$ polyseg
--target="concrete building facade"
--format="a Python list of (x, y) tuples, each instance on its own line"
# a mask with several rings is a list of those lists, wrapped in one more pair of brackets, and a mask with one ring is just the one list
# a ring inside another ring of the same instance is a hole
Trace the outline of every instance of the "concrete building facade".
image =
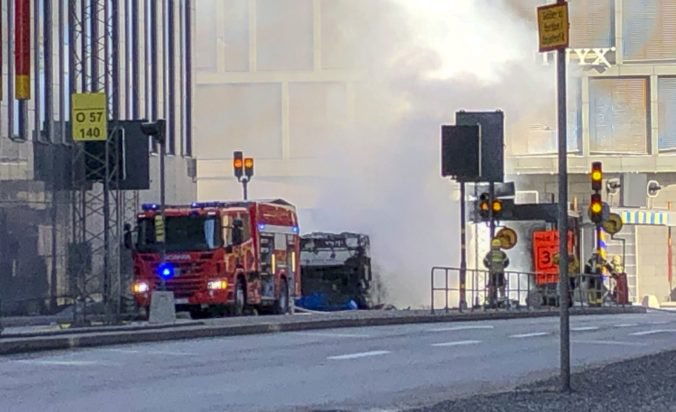
[[(358, 60), (348, 58), (360, 44), (359, 30), (369, 26), (369, 18), (377, 18), (378, 13), (365, 13), (360, 19), (342, 12), (350, 0), (199, 0), (196, 11), (195, 98), (195, 123), (198, 194), (199, 200), (240, 197), (240, 189), (232, 175), (230, 163), (232, 150), (242, 150), (256, 158), (256, 178), (250, 190), (253, 197), (287, 197), (309, 214), (315, 206), (317, 193), (307, 184), (324, 172), (316, 154), (322, 147), (322, 137), (331, 134), (334, 126), (354, 116), (354, 87), (361, 79)], [(664, 209), (676, 194), (671, 185), (676, 183), (676, 42), (673, 34), (676, 29), (676, 6), (668, 0), (574, 0), (570, 2), (572, 43), (569, 52), (568, 126), (570, 195), (584, 208), (590, 193), (588, 171), (592, 161), (602, 160), (607, 177), (615, 177), (622, 173), (644, 173), (665, 187), (649, 205), (655, 209)], [(533, 108), (543, 116), (519, 136), (506, 136), (506, 174), (524, 192), (537, 192), (540, 201), (548, 201), (556, 190), (556, 107), (553, 98), (549, 107)], [(667, 233), (671, 230), (665, 225), (627, 225), (620, 235), (627, 238), (627, 270), (632, 272), (631, 288), (634, 301), (647, 294), (657, 295), (662, 301), (669, 298)], [(545, 2), (537, 0), (507, 2), (529, 27), (535, 27), (535, 8)], [(554, 56), (532, 53), (537, 64), (554, 65)], [(618, 252), (618, 243), (610, 241), (611, 254)], [(388, 3), (380, 1), (367, 4), (380, 8)]]

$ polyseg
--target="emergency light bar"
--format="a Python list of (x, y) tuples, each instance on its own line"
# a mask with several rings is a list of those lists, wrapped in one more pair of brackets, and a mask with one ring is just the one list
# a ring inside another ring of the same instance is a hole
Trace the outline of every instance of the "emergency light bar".
[(145, 211), (150, 211), (157, 210), (159, 209), (159, 205), (153, 203), (151, 204), (143, 204), (142, 206), (142, 210)]
[(192, 208), (199, 208), (218, 207), (223, 207), (227, 205), (223, 202), (213, 201), (210, 202), (193, 202), (191, 205)]

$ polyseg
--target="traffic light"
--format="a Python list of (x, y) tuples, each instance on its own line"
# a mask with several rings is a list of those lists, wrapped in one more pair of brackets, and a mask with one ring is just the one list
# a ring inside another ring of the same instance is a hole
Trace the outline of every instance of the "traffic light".
[(244, 170), (245, 176), (249, 179), (253, 178), (254, 172), (254, 159), (249, 157), (244, 159)]
[(486, 193), (484, 193), (480, 195), (479, 207), (479, 212), (482, 219), (488, 219), (490, 206), (489, 195)]
[(243, 153), (240, 151), (235, 151), (233, 155), (233, 165), (234, 173), (235, 177), (239, 180), (242, 178), (244, 170), (244, 166)]
[(161, 145), (165, 144), (166, 136), (166, 121), (163, 119), (159, 119), (154, 122), (141, 123), (141, 129), (142, 133), (154, 139)]
[(498, 220), (503, 210), (503, 205), (501, 200), (499, 199), (494, 199), (492, 202), (491, 206), (493, 214), (493, 218)]
[(596, 192), (600, 192), (602, 189), (602, 182), (603, 178), (602, 167), (602, 162), (593, 162), (592, 165), (591, 177), (592, 189)]
[(596, 193), (591, 195), (590, 212), (590, 217), (593, 222), (598, 224), (603, 222), (603, 210), (604, 206), (600, 194)]

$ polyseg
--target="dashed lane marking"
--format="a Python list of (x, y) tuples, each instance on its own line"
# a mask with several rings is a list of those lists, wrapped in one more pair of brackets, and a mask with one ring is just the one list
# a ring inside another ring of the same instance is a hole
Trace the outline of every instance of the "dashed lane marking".
[(615, 341), (599, 340), (580, 340), (576, 339), (571, 341), (572, 343), (583, 344), (592, 344), (608, 346), (608, 345), (625, 346), (646, 346), (646, 343), (630, 342)]
[(585, 326), (583, 327), (571, 327), (570, 331), (590, 331), (599, 330), (600, 328), (596, 326)]
[(455, 341), (439, 343), (431, 344), (431, 346), (438, 347), (447, 347), (456, 346), (471, 345), (475, 345), (481, 343), (481, 341), (475, 340), (466, 340), (464, 341)]
[(297, 332), (296, 334), (298, 335), (316, 337), (342, 338), (367, 338), (371, 337), (370, 335), (360, 334), (336, 333), (311, 332)]
[(551, 333), (545, 332), (535, 332), (531, 333), (511, 335), (510, 334), (509, 338), (520, 338), (539, 337), (548, 335)]
[(651, 330), (632, 333), (629, 335), (634, 336), (643, 336), (656, 334), (671, 333), (676, 333), (676, 329), (658, 329), (654, 330)]
[(332, 360), (346, 360), (362, 358), (366, 357), (379, 356), (385, 355), (391, 353), (390, 351), (380, 350), (382, 351), (374, 351), (355, 353), (342, 355), (332, 356), (327, 357), (327, 359)]
[(467, 325), (465, 326), (458, 326), (452, 327), (436, 328), (428, 330), (431, 332), (443, 332), (452, 331), (473, 330), (490, 329), (494, 329), (494, 325)]
[(108, 349), (102, 349), (107, 352), (112, 352), (126, 354), (137, 354), (148, 355), (171, 356), (197, 356), (193, 353), (179, 352), (171, 351), (151, 350), (147, 351), (127, 349), (115, 348)]
[(89, 361), (65, 360), (56, 360), (36, 359), (31, 360), (21, 360), (16, 362), (24, 364), (38, 365), (45, 366), (84, 366), (101, 365), (101, 362)]
[(622, 324), (618, 324), (614, 325), (614, 327), (621, 328), (635, 327), (639, 325), (636, 323), (624, 323)]

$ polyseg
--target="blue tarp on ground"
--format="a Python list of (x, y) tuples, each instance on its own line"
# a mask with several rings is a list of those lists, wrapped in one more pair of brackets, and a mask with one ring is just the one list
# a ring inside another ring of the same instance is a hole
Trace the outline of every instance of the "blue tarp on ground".
[(326, 295), (321, 293), (313, 293), (315, 294), (308, 295), (295, 300), (295, 305), (309, 310), (324, 311), (358, 310), (358, 304), (352, 299), (348, 299), (344, 304), (331, 304), (329, 303)]

